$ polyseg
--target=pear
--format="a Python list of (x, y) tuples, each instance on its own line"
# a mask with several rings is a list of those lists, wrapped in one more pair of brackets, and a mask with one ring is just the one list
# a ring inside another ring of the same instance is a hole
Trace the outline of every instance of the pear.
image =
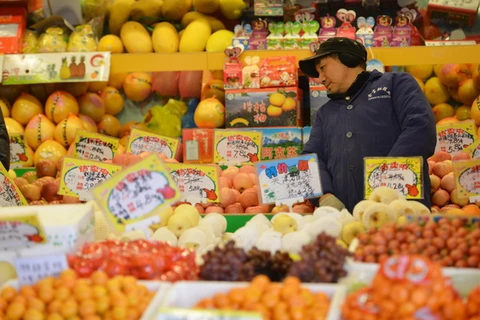
[(354, 221), (355, 221), (355, 219), (350, 212), (346, 209), (342, 209), (340, 212), (340, 217), (339, 222), (344, 226)]
[(352, 240), (356, 238), (358, 234), (365, 232), (366, 232), (366, 229), (362, 222), (357, 221), (353, 221), (344, 226), (341, 233), (341, 239), (348, 245), (350, 244)]
[(272, 227), (272, 224), (270, 220), (263, 214), (255, 214), (246, 224), (246, 225), (258, 223), (259, 224), (263, 224), (269, 227)]
[(205, 234), (207, 242), (207, 246), (208, 245), (215, 243), (216, 243), (216, 238), (212, 225), (208, 224), (199, 224), (196, 228), (200, 229)]
[(178, 242), (178, 246), (194, 250), (201, 250), (207, 246), (207, 238), (204, 232), (197, 227), (193, 227), (195, 228), (190, 228), (186, 230), (181, 234), (179, 239)]
[(414, 214), (419, 215), (427, 215), (431, 214), (431, 210), (428, 208), (423, 204), (417, 201), (411, 200), (409, 201), (408, 201), (411, 207), (413, 208)]
[(168, 229), (169, 228), (165, 226), (160, 228), (155, 231), (151, 238), (151, 240), (162, 242), (166, 242), (171, 246), (177, 246), (178, 239), (174, 233)]
[(389, 205), (389, 206), (393, 214), (395, 218), (395, 219), (401, 216), (407, 215), (411, 215), (415, 214), (415, 212), (412, 205), (411, 206), (411, 202), (406, 200), (407, 199), (399, 199), (392, 201)]
[(363, 215), (365, 211), (367, 208), (375, 203), (375, 201), (371, 200), (363, 200), (356, 204), (356, 205), (353, 210), (353, 215), (354, 219), (359, 220), (357, 221), (362, 221)]
[(299, 231), (292, 232), (283, 236), (282, 243), (282, 250), (287, 252), (289, 253), (298, 254), (302, 251), (303, 246), (308, 244), (311, 242), (311, 238), (307, 231), (303, 230)]
[(370, 200), (381, 203), (388, 204), (397, 199), (401, 199), (405, 197), (399, 192), (391, 188), (383, 186), (374, 189), (372, 193), (370, 194), (369, 199)]
[(173, 215), (179, 214), (181, 213), (186, 215), (191, 220), (192, 226), (197, 226), (201, 218), (200, 214), (199, 214), (197, 209), (193, 206), (189, 204), (182, 204), (175, 208)]
[(167, 225), (169, 219), (173, 214), (173, 208), (169, 206), (165, 208), (160, 207), (160, 208), (155, 210), (155, 214), (157, 214), (160, 218), (160, 222), (154, 224), (150, 226), (150, 229), (154, 230), (154, 231), (158, 229)]
[(315, 210), (313, 214), (315, 218), (315, 219), (320, 218), (326, 216), (333, 217), (337, 219), (340, 219), (340, 211), (333, 207), (327, 206), (322, 206), (315, 209)]
[(298, 230), (298, 225), (297, 221), (293, 218), (287, 215), (283, 215), (278, 216), (273, 222), (273, 230), (282, 234), (283, 235), (285, 235), (289, 233), (294, 232)]
[(226, 230), (227, 225), (227, 221), (225, 217), (221, 214), (212, 212), (206, 215), (205, 216), (198, 224), (200, 226), (206, 224), (211, 225), (211, 226), (216, 237), (222, 237)]
[(379, 228), (387, 223), (391, 221), (396, 221), (392, 213), (390, 208), (387, 204), (383, 203), (375, 203), (366, 209), (363, 215), (362, 220), (363, 224), (369, 229), (375, 229)]
[(188, 229), (193, 227), (192, 221), (184, 214), (173, 214), (168, 221), (167, 226), (170, 231), (177, 237), (180, 237), (183, 232)]
[(278, 232), (271, 230), (264, 232), (258, 239), (255, 244), (256, 247), (260, 250), (264, 251), (268, 251), (272, 254), (273, 254), (277, 251), (279, 251), (282, 247), (282, 234)]
[(240, 228), (234, 232), (231, 238), (235, 243), (236, 247), (244, 249), (246, 251), (250, 250), (253, 247), (260, 236), (265, 230), (260, 229), (262, 228), (257, 228), (257, 225), (247, 225)]
[(322, 233), (325, 233), (335, 238), (340, 236), (342, 230), (342, 226), (338, 220), (333, 217), (326, 216), (315, 220), (314, 222), (310, 223), (309, 227), (308, 227), (307, 231), (312, 239), (316, 239), (317, 236)]

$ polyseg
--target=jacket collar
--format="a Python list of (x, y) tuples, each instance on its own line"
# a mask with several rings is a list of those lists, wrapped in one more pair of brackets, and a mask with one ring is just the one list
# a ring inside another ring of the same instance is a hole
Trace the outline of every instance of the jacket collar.
[(346, 93), (338, 94), (327, 94), (328, 97), (333, 100), (346, 99), (344, 98), (348, 96), (352, 97), (353, 96), (360, 91), (369, 80), (372, 80), (377, 78), (381, 76), (381, 73), (375, 70), (374, 70), (370, 72), (366, 71), (361, 72), (357, 77), (353, 83), (349, 88)]

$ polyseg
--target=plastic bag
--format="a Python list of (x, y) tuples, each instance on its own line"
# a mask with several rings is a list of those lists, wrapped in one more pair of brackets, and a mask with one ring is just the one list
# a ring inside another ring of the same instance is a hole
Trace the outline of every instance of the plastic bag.
[(184, 102), (172, 99), (171, 99), (163, 106), (155, 106), (150, 109), (144, 117), (143, 122), (151, 132), (168, 137), (177, 138), (181, 136), (182, 126), (181, 124), (182, 118), (187, 112), (187, 106)]
[(27, 29), (24, 36), (22, 53), (37, 53), (38, 51), (39, 40), (37, 35), (36, 32)]
[(70, 35), (67, 47), (67, 52), (92, 52), (97, 50), (97, 43), (92, 26), (88, 24), (83, 25), (76, 26), (74, 31)]
[(40, 36), (39, 41), (39, 52), (41, 53), (64, 52), (66, 52), (67, 46), (68, 36), (62, 28), (56, 27), (50, 27)]

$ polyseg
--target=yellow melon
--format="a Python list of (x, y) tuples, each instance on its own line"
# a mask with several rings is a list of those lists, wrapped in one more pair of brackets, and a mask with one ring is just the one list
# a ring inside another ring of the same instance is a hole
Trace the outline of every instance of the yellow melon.
[(11, 112), (11, 117), (23, 125), (26, 125), (34, 116), (43, 112), (43, 108), (41, 102), (37, 98), (30, 94), (26, 93), (22, 93), (15, 101), (12, 107)]
[(57, 125), (55, 129), (54, 136), (55, 140), (61, 144), (65, 147), (68, 147), (74, 140), (78, 129), (79, 130), (84, 130), (83, 122), (79, 117), (71, 113), (67, 118), (63, 120)]
[(68, 117), (70, 113), (78, 115), (79, 111), (79, 106), (77, 101), (74, 96), (67, 92), (61, 90), (57, 90), (50, 95), (46, 102), (45, 107), (45, 113), (48, 119), (56, 124), (60, 122), (64, 119)]
[(41, 143), (49, 139), (53, 139), (54, 136), (55, 126), (46, 116), (42, 114), (38, 114), (30, 120), (25, 129), (25, 138), (28, 144), (32, 149), (36, 150)]
[(42, 142), (35, 152), (33, 158), (33, 164), (36, 165), (40, 159), (49, 159), (56, 163), (58, 162), (60, 158), (64, 157), (68, 151), (61, 144), (54, 140), (47, 140)]

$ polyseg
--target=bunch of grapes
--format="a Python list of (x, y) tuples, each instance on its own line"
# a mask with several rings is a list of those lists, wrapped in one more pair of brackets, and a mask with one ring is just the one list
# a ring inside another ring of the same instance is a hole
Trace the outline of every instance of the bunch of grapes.
[(336, 243), (336, 239), (324, 233), (319, 234), (314, 242), (308, 245), (304, 246), (300, 254), (301, 260), (294, 262), (289, 269), (288, 275), (297, 277), (303, 282), (316, 282), (333, 283), (338, 282), (339, 279), (347, 275), (347, 272), (344, 268), (345, 259), (350, 255), (349, 251)]
[(255, 247), (248, 252), (249, 261), (248, 263), (253, 265), (256, 275), (261, 274), (265, 275), (269, 277), (271, 281), (280, 281), (284, 279), (293, 262), (288, 253), (277, 251), (273, 255), (268, 251), (262, 251)]

